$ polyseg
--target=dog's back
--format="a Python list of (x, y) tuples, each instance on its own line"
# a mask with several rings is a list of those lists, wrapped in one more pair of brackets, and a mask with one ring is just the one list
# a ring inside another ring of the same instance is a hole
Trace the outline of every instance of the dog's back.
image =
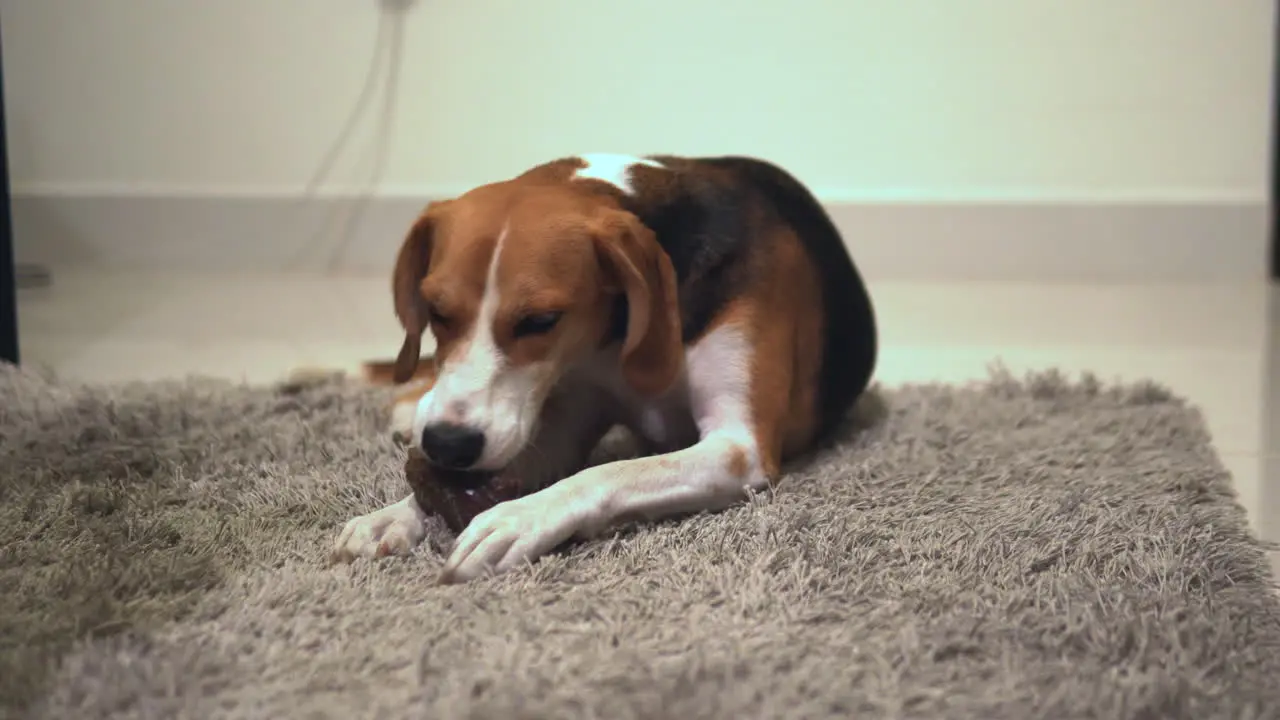
[(859, 395), (866, 389), (874, 370), (878, 351), (877, 329), (870, 295), (838, 230), (815, 196), (791, 174), (773, 164), (750, 157), (734, 156), (690, 158), (654, 155), (650, 158), (675, 174), (677, 188), (646, 193), (641, 174), (639, 193), (623, 200), (653, 231), (671, 259), (682, 284), (681, 301), (687, 339), (698, 336), (717, 309), (738, 293), (740, 283), (757, 281), (750, 270), (769, 273), (773, 268), (754, 266), (748, 258), (772, 237), (768, 231), (778, 221), (791, 228), (813, 264), (821, 283), (822, 346), (817, 433), (824, 436), (840, 422)]

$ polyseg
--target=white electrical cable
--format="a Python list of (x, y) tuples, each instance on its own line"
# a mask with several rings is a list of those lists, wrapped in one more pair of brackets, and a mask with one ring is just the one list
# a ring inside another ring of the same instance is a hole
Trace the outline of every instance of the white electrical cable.
[(373, 165), (368, 180), (367, 193), (360, 193), (356, 199), (356, 205), (348, 216), (337, 246), (331, 252), (326, 268), (331, 273), (336, 272), (342, 257), (354, 239), (358, 224), (367, 209), (376, 189), (383, 177), (394, 132), (394, 125), (403, 55), (404, 13), (384, 13), (384, 19), (391, 17), (391, 36), (388, 51), (388, 67), (385, 79), (380, 120), (373, 138)]
[(331, 170), (342, 148), (350, 138), (361, 115), (368, 106), (370, 96), (377, 87), (376, 81), (384, 56), (383, 49), (387, 27), (386, 16), (381, 16), (379, 20), (374, 46), (374, 51), (359, 94), (339, 134), (323, 158), (319, 166), (304, 188), (304, 197), (313, 198), (320, 185)]
[[(376, 81), (382, 64), (384, 40), (387, 25), (384, 17), (380, 17), (371, 60), (359, 94), (341, 130), (323, 157), (316, 171), (308, 181), (299, 199), (299, 216), (305, 216), (316, 200), (320, 187), (332, 169), (342, 150), (349, 140), (363, 112), (368, 106), (370, 96), (377, 87)], [(289, 264), (289, 270), (297, 270), (306, 263), (307, 257), (314, 248), (313, 243), (325, 244), (324, 226), (317, 233), (303, 232), (299, 249), (295, 252)], [(323, 225), (327, 227), (333, 223), (330, 217)]]
[[(405, 12), (383, 3), (374, 45), (374, 52), (360, 92), (340, 132), (323, 157), (317, 169), (304, 188), (300, 201), (302, 214), (315, 205), (321, 186), (337, 161), (339, 155), (348, 142), (365, 110), (371, 105), (385, 57), (391, 62), (382, 87), (384, 91), (382, 115), (374, 137), (374, 168), (369, 179), (368, 195), (358, 191), (353, 199), (360, 206), (366, 206), (384, 171), (392, 134), (402, 57)], [(290, 269), (298, 270), (313, 252), (329, 256), (322, 263), (329, 272), (335, 271), (343, 251), (349, 246), (362, 210), (349, 214), (346, 222), (341, 224), (341, 233), (335, 246), (326, 249), (326, 231), (339, 225), (334, 216), (345, 203), (339, 202), (332, 208), (318, 233), (304, 233), (301, 245), (289, 263)]]

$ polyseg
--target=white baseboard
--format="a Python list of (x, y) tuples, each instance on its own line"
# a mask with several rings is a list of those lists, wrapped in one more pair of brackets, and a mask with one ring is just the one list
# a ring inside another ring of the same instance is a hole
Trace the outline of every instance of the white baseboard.
[[(868, 280), (1083, 282), (1261, 282), (1267, 278), (1268, 212), (1265, 202), (1208, 200), (1167, 202), (992, 201), (974, 202), (840, 202), (827, 205)], [(289, 197), (35, 193), (16, 193), (12, 200), (18, 261), (65, 266), (95, 266), (116, 269), (182, 271), (387, 273), (404, 232), (427, 197), (321, 198), (305, 202)]]

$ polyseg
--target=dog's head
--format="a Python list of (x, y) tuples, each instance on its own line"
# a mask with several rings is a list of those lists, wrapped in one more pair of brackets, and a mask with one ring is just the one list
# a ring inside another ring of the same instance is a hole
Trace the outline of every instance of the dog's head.
[(676, 383), (684, 361), (672, 263), (646, 226), (607, 198), (556, 185), (536, 185), (512, 181), (480, 187), (456, 199), (431, 203), (414, 223), (399, 252), (393, 277), (395, 309), (406, 334), (396, 365), (397, 382), (410, 377), (420, 356), (420, 338), (428, 327), (436, 339), (437, 382), (418, 404), (412, 438), (436, 464), (457, 468), (501, 470), (531, 441), (544, 400), (567, 370), (599, 353), (609, 339), (616, 303), (625, 298), (627, 324), (618, 354), (621, 374), (635, 392), (648, 396), (662, 393)]

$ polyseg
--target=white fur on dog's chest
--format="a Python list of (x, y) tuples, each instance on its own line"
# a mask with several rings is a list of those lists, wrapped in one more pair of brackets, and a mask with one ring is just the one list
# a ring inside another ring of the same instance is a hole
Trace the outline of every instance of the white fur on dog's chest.
[(618, 371), (616, 352), (603, 355), (582, 369), (578, 380), (608, 395), (618, 412), (617, 421), (654, 446), (656, 452), (666, 452), (688, 446), (697, 441), (699, 433), (692, 411), (691, 396), (687, 378), (683, 377), (662, 398), (648, 399), (638, 397), (627, 385)]
[(690, 409), (687, 393), (681, 393), (676, 397), (671, 397), (662, 401), (644, 404), (635, 409), (635, 425), (634, 430), (655, 446), (659, 452), (668, 452), (691, 445), (698, 440), (698, 430)]
[(610, 384), (610, 389), (624, 408), (625, 422), (631, 429), (652, 445), (655, 452), (668, 452), (691, 445), (699, 439), (699, 432), (692, 410), (692, 401), (688, 379), (683, 376), (662, 398), (650, 399), (637, 397), (625, 384), (621, 377), (617, 375)]
[(647, 438), (656, 443), (661, 444), (668, 442), (671, 430), (670, 425), (670, 418), (663, 412), (662, 408), (655, 406), (641, 408), (638, 425), (640, 430)]

